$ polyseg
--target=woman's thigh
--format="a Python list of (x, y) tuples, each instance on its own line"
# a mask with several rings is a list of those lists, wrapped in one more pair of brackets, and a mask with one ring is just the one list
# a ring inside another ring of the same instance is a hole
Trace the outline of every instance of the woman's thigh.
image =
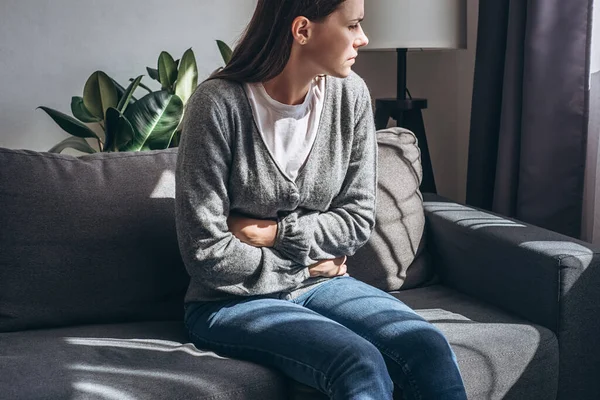
[[(380, 350), (384, 357), (393, 380), (408, 393), (413, 392), (409, 398), (433, 398), (444, 393), (445, 398), (464, 398), (464, 390), (455, 357), (446, 339), (439, 330), (398, 299), (383, 291), (350, 277), (339, 277), (323, 284), (311, 292), (306, 293), (294, 301), (299, 304), (343, 325), (372, 343)], [(436, 385), (440, 393), (434, 394)], [(424, 393), (431, 392), (430, 396)]]
[[(385, 361), (375, 346), (349, 329), (338, 323), (302, 306), (286, 300), (270, 298), (250, 298), (250, 299), (208, 303), (193, 303), (187, 306), (186, 315), (186, 324), (192, 341), (199, 347), (212, 350), (225, 356), (252, 361), (264, 365), (275, 367), (294, 379), (332, 396), (335, 391), (361, 390), (359, 380), (367, 374), (359, 368), (369, 359), (371, 364), (381, 362), (374, 367), (384, 376), (377, 390), (391, 393), (392, 383), (387, 374)], [(340, 387), (336, 388), (332, 387), (332, 382), (340, 382), (346, 379), (352, 387), (356, 381), (356, 388)], [(374, 398), (388, 398), (382, 395)], [(371, 381), (364, 385), (374, 385)]]
[(412, 309), (388, 293), (348, 276), (335, 278), (300, 296), (293, 301), (302, 306), (339, 323), (350, 329), (354, 332), (364, 337), (369, 336), (373, 342), (378, 338), (384, 339), (389, 335), (396, 337), (404, 332), (411, 332), (425, 324), (432, 326)]

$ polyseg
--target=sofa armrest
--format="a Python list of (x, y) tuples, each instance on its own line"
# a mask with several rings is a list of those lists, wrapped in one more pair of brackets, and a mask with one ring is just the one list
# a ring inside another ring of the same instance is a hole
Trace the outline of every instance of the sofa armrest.
[(541, 228), (471, 207), (458, 204), (442, 197), (428, 193), (423, 195), (428, 233), (428, 246), (437, 272), (444, 283), (460, 291), (493, 304), (533, 322), (558, 332), (561, 314), (567, 311), (572, 318), (584, 312), (582, 319), (591, 317), (589, 311), (597, 312), (596, 316), (600, 321), (600, 248), (596, 246)]
[[(497, 306), (534, 323), (547, 327), (556, 333), (559, 340), (561, 372), (561, 387), (569, 380), (568, 385), (586, 384), (589, 391), (590, 384), (599, 389), (597, 379), (600, 375), (600, 345), (597, 340), (600, 327), (600, 247), (544, 229), (478, 209), (458, 204), (436, 195), (424, 194), (424, 201), (428, 238), (427, 246), (432, 258), (437, 272), (444, 283), (464, 293)], [(569, 368), (569, 374), (562, 375)]]

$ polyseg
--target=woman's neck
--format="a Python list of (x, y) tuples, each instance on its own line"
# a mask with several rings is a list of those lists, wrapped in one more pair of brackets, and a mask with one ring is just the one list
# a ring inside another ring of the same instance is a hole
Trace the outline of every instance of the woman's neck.
[(262, 83), (269, 96), (280, 103), (292, 105), (302, 104), (310, 88), (311, 83), (315, 76), (298, 67), (298, 64), (290, 60), (282, 72), (275, 77)]

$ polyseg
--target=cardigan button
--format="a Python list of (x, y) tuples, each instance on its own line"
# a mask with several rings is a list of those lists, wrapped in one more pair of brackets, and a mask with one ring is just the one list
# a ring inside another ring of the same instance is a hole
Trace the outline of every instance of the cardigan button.
[(289, 197), (290, 202), (292, 203), (294, 207), (298, 205), (300, 197), (298, 193), (299, 192), (294, 191), (292, 192), (290, 192)]

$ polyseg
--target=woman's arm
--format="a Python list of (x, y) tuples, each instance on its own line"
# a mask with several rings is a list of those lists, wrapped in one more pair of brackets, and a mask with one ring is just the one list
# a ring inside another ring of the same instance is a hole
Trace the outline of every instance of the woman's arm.
[(277, 233), (277, 222), (272, 220), (254, 219), (231, 213), (227, 219), (227, 223), (230, 231), (240, 240), (245, 243), (255, 247), (273, 247)]
[(176, 194), (175, 211), (178, 240), (183, 260), (190, 275), (212, 289), (234, 295), (254, 295), (281, 291), (295, 287), (309, 276), (307, 265), (290, 260), (274, 249), (266, 247), (258, 248), (242, 242), (230, 232), (227, 222), (229, 211), (229, 199), (226, 184), (230, 172), (231, 156), (225, 122), (218, 107), (209, 95), (199, 88), (187, 105), (181, 141), (179, 145), (176, 175)]
[(361, 82), (363, 87), (359, 102), (351, 157), (341, 191), (333, 200), (327, 212), (308, 211), (300, 209), (279, 220), (277, 234), (273, 247), (286, 257), (304, 265), (308, 265), (317, 261), (353, 254), (366, 243), (373, 229), (375, 222), (377, 168), (377, 146), (374, 121), (369, 92), (365, 84)]
[[(243, 242), (255, 247), (271, 247), (275, 241), (277, 230), (277, 223), (271, 220), (266, 220), (256, 219), (230, 214), (227, 221), (231, 233)], [(319, 276), (326, 277), (345, 275), (347, 270), (346, 261), (346, 256), (341, 256), (336, 258), (322, 260), (309, 266), (309, 272), (311, 277), (315, 277)]]

